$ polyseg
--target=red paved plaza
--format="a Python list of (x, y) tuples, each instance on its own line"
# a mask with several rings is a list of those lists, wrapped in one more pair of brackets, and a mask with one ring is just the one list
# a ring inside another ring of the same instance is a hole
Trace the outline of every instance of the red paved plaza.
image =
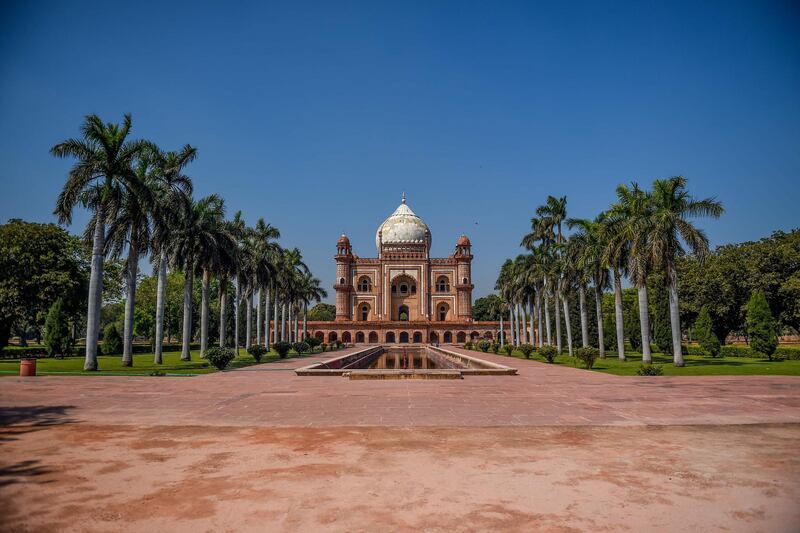
[(800, 433), (800, 378), (775, 376), (711, 377), (622, 377), (489, 355), (484, 358), (519, 368), (518, 376), (478, 376), (457, 380), (352, 381), (339, 377), (297, 377), (293, 370), (323, 357), (295, 359), (198, 377), (57, 376), (0, 379), (4, 453), (0, 457), (0, 498), (5, 529), (24, 531), (297, 530), (368, 531), (426, 529), (445, 531), (498, 529), (555, 531), (724, 529), (736, 531), (795, 531), (800, 490), (800, 462), (793, 451)]

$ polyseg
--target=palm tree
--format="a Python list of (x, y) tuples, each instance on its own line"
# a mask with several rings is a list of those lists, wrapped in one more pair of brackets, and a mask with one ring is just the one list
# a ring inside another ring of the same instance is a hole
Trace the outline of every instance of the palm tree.
[(177, 227), (181, 208), (190, 197), (193, 189), (191, 179), (183, 173), (184, 168), (196, 158), (197, 149), (187, 144), (179, 151), (157, 152), (157, 179), (154, 184), (153, 193), (156, 208), (153, 213), (152, 258), (158, 258), (157, 275), (156, 313), (154, 359), (154, 364), (162, 364), (163, 339), (164, 333), (164, 307), (166, 300), (167, 267), (169, 256), (169, 248), (172, 243), (173, 229)]
[[(265, 316), (262, 324), (260, 312), (257, 313), (258, 326), (257, 331), (263, 324), (264, 334), (264, 344), (269, 350), (269, 338), (271, 286), (277, 273), (277, 263), (280, 256), (281, 250), (275, 240), (280, 238), (280, 231), (260, 218), (251, 233), (252, 245), (251, 270), (252, 280), (255, 287), (265, 294)], [(260, 293), (258, 298), (260, 310)], [(256, 343), (261, 343), (259, 338)]]
[[(571, 219), (567, 222), (571, 228), (579, 228), (571, 240), (576, 254), (575, 261), (578, 267), (582, 272), (592, 283), (594, 289), (597, 325), (598, 331), (598, 344), (599, 354), (601, 358), (605, 357), (604, 338), (604, 322), (602, 306), (603, 293), (608, 284), (608, 268), (605, 256), (606, 245), (605, 238), (605, 213), (601, 213), (594, 220), (580, 219)], [(588, 313), (585, 309), (585, 305), (581, 304), (582, 321), (588, 319)], [(579, 290), (584, 291), (583, 283)], [(583, 336), (588, 336), (588, 332), (584, 332)], [(582, 316), (587, 313), (586, 319)], [(621, 304), (621, 291), (620, 293), (620, 306)], [(580, 280), (585, 283), (584, 279)]]
[(242, 217), (242, 211), (238, 211), (234, 214), (234, 218), (228, 223), (228, 229), (231, 234), (237, 241), (237, 258), (234, 277), (235, 290), (234, 305), (234, 348), (237, 355), (239, 354), (239, 331), (241, 292), (243, 265), (248, 263), (249, 257), (245, 248), (248, 229)]
[(647, 235), (646, 231), (652, 210), (650, 195), (633, 182), (630, 188), (624, 185), (617, 186), (618, 201), (609, 209), (609, 219), (614, 231), (610, 236), (608, 255), (612, 257), (620, 256), (627, 250), (627, 265), (629, 278), (637, 289), (642, 343), (643, 363), (652, 364), (647, 289), (647, 278), (652, 266), (651, 256), (649, 256), (646, 243)]
[(131, 115), (125, 114), (122, 125), (111, 123), (103, 123), (97, 115), (90, 115), (85, 118), (81, 128), (81, 138), (71, 138), (53, 146), (50, 151), (52, 155), (61, 158), (77, 158), (76, 162), (69, 171), (67, 180), (57, 200), (54, 212), (62, 224), (71, 224), (73, 209), (78, 204), (93, 211), (91, 231), (92, 235), (92, 254), (88, 300), (85, 363), (84, 370), (97, 371), (97, 350), (102, 300), (103, 261), (105, 253), (105, 225), (114, 214), (114, 208), (119, 205), (119, 196), (128, 190), (135, 178), (132, 168), (133, 161), (150, 144), (145, 141), (129, 141), (128, 137), (132, 124)]
[(156, 168), (154, 157), (149, 149), (140, 153), (135, 164), (134, 173), (135, 178), (131, 183), (130, 190), (121, 196), (121, 202), (109, 224), (106, 242), (107, 248), (113, 257), (119, 258), (127, 246), (128, 254), (125, 270), (126, 288), (126, 299), (124, 313), (122, 366), (133, 366), (133, 332), (136, 286), (139, 259), (140, 255), (147, 254), (150, 249), (152, 230), (152, 215), (156, 210), (154, 191), (154, 172)]
[[(560, 257), (562, 251), (560, 247), (564, 244), (564, 239), (562, 231), (562, 225), (565, 221), (567, 217), (566, 204), (567, 206), (567, 200), (566, 196), (558, 198), (549, 195), (544, 205), (540, 206), (536, 209), (536, 213), (543, 225), (550, 228), (550, 233), (555, 232), (555, 246), (553, 250), (555, 257)], [(559, 302), (561, 298), (561, 285), (559, 282), (560, 273), (557, 268), (553, 272), (556, 280), (554, 284), (555, 294), (556, 344), (559, 355), (562, 349), (561, 345), (560, 314)], [(556, 268), (559, 264), (555, 262), (551, 265)]]
[(615, 325), (618, 357), (620, 361), (626, 361), (624, 342), (623, 303), (622, 296), (622, 276), (628, 276), (628, 268), (630, 253), (630, 243), (623, 238), (617, 239), (621, 231), (621, 227), (624, 223), (624, 217), (619, 213), (609, 211), (603, 215), (603, 224), (599, 226), (600, 238), (604, 247), (602, 261), (610, 266), (613, 276), (613, 282), (615, 309)]
[(693, 225), (689, 219), (695, 217), (704, 216), (719, 218), (724, 211), (721, 203), (712, 198), (697, 200), (690, 196), (686, 188), (687, 181), (683, 176), (655, 180), (649, 197), (650, 203), (649, 217), (641, 229), (643, 236), (635, 242), (639, 247), (634, 251), (644, 254), (652, 264), (662, 266), (666, 274), (668, 287), (674, 363), (678, 367), (685, 366), (681, 348), (681, 333), (679, 315), (678, 288), (678, 279), (675, 261), (676, 256), (684, 254), (683, 241), (693, 254), (702, 260), (709, 252), (708, 239), (704, 232)]
[(304, 341), (307, 335), (307, 313), (309, 303), (314, 302), (320, 303), (322, 299), (327, 297), (327, 292), (321, 285), (321, 281), (309, 273), (303, 273), (300, 278), (299, 291), (299, 297), (303, 307), (303, 336), (302, 340)]
[[(181, 359), (186, 361), (191, 360), (190, 345), (192, 336), (193, 280), (196, 267), (210, 265), (213, 253), (217, 248), (221, 223), (224, 217), (224, 203), (220, 197), (214, 194), (195, 202), (190, 199), (186, 200), (180, 214), (180, 218), (171, 247), (171, 256), (176, 267), (182, 269), (185, 275), (182, 347)], [(207, 304), (207, 293), (205, 297)]]
[(511, 259), (507, 259), (502, 266), (496, 282), (495, 289), (499, 291), (501, 299), (505, 302), (509, 315), (509, 325), (512, 338), (510, 343), (515, 347), (517, 342), (515, 333), (513, 300), (515, 291), (515, 280), (514, 263)]

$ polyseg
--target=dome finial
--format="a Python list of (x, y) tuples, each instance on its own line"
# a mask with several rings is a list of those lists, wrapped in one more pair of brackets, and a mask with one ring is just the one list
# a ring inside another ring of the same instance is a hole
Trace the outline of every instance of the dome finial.
[(404, 192), (403, 191), (402, 196), (401, 203), (404, 204), (406, 204), (406, 193)]

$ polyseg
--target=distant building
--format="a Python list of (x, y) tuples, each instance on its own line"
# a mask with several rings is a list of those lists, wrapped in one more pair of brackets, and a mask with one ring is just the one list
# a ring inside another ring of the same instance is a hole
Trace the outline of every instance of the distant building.
[(354, 254), (348, 237), (343, 234), (337, 242), (336, 265), (336, 317), (334, 322), (308, 322), (309, 333), (327, 342), (382, 344), (387, 343), (461, 343), (479, 338), (495, 340), (499, 333), (499, 322), (474, 322), (472, 316), (472, 291), (471, 264), (473, 259), (470, 241), (466, 235), (459, 236), (452, 254), (445, 258), (430, 258), (431, 233), (426, 223), (410, 209), (403, 194), (401, 204), (378, 228), (376, 234), (377, 258), (361, 258)]

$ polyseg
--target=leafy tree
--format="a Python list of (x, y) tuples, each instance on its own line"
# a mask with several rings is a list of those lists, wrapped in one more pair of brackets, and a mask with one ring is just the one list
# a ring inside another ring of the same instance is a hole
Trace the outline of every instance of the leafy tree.
[(72, 351), (74, 346), (74, 340), (71, 334), (67, 315), (64, 310), (64, 302), (62, 298), (58, 298), (49, 311), (45, 323), (45, 328), (44, 339), (47, 346), (48, 354), (52, 357), (59, 356), (72, 355)]
[(336, 310), (335, 305), (324, 303), (318, 303), (309, 310), (307, 316), (309, 321), (331, 321), (335, 320), (335, 316)]
[(776, 322), (772, 314), (763, 291), (757, 290), (753, 292), (747, 307), (747, 327), (748, 341), (750, 346), (755, 352), (765, 354), (770, 360), (777, 347), (777, 331)]
[(667, 354), (673, 352), (671, 326), (667, 288), (664, 282), (664, 277), (663, 273), (660, 269), (651, 273), (648, 279), (648, 289), (650, 314), (652, 317), (652, 340), (656, 345), (660, 353)]
[[(495, 294), (490, 294), (486, 296), (476, 299), (472, 307), (473, 315), (473, 319), (477, 321), (495, 321), (499, 320), (502, 314), (504, 321), (508, 319), (507, 307), (499, 296)], [(499, 312), (500, 308), (504, 310), (504, 313)]]
[(720, 342), (713, 330), (712, 321), (707, 307), (703, 306), (697, 319), (694, 326), (694, 338), (699, 343), (702, 350), (709, 356), (714, 357), (719, 355), (721, 348)]
[(13, 219), (0, 227), (0, 348), (5, 346), (13, 328), (27, 329), (31, 326), (39, 328), (43, 323), (48, 311), (56, 300), (62, 298), (62, 311), (69, 316), (75, 315), (86, 302), (89, 268), (86, 250), (79, 239), (53, 224), (28, 223), (18, 219)]
[(103, 343), (103, 353), (106, 355), (114, 355), (121, 354), (122, 350), (122, 338), (115, 324), (108, 324), (104, 330)]

